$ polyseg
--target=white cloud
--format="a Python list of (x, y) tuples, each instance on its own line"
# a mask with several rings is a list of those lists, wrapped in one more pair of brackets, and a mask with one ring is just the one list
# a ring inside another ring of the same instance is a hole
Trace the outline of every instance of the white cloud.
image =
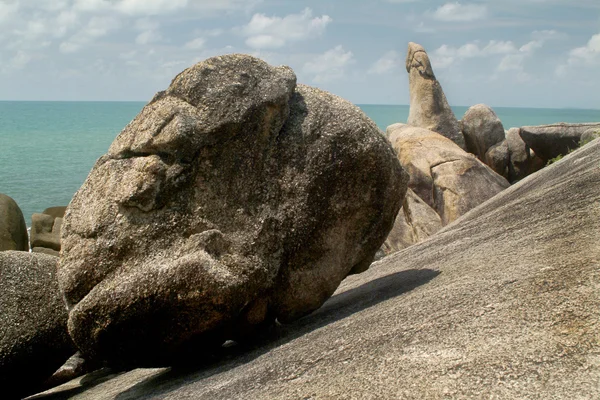
[(88, 45), (97, 39), (107, 35), (112, 31), (118, 29), (120, 24), (118, 19), (111, 17), (92, 17), (86, 26), (68, 40), (61, 43), (59, 47), (60, 52), (65, 54), (77, 52), (79, 50), (83, 47)]
[(566, 76), (570, 70), (575, 69), (581, 70), (582, 67), (588, 67), (597, 68), (600, 64), (600, 33), (594, 35), (590, 38), (585, 46), (575, 48), (569, 51), (567, 61), (556, 68), (555, 73), (561, 77)]
[(352, 52), (344, 50), (342, 46), (339, 45), (334, 48), (329, 50), (322, 54), (316, 57), (311, 61), (304, 64), (303, 71), (309, 75), (313, 76), (312, 81), (316, 83), (323, 83), (339, 79), (345, 76), (346, 72), (346, 68), (354, 62), (354, 57)]
[(327, 26), (333, 20), (327, 15), (313, 18), (312, 11), (309, 7), (298, 14), (291, 14), (284, 17), (269, 17), (263, 14), (254, 14), (249, 23), (241, 29), (242, 34), (247, 37), (246, 44), (250, 47), (256, 49), (270, 49), (283, 47), (287, 42), (300, 41), (320, 36), (324, 32)]
[(186, 43), (184, 46), (187, 49), (194, 50), (198, 50), (204, 47), (206, 41), (203, 37), (198, 37)]
[(447, 3), (439, 7), (433, 12), (432, 17), (437, 20), (442, 21), (448, 21), (453, 22), (460, 21), (464, 22), (478, 20), (486, 18), (488, 11), (486, 5), (474, 4), (462, 4), (458, 2)]
[(160, 24), (154, 20), (143, 18), (136, 21), (135, 26), (136, 30), (140, 31), (135, 40), (136, 44), (145, 45), (157, 42), (161, 40), (162, 36), (159, 31)]
[(402, 64), (402, 56), (396, 51), (388, 51), (378, 60), (372, 64), (368, 71), (369, 74), (384, 74), (394, 70), (400, 68)]
[(465, 44), (459, 47), (454, 47), (443, 44), (431, 54), (432, 63), (435, 68), (445, 68), (451, 65), (456, 61), (473, 58), (487, 57), (497, 55), (514, 53), (518, 51), (516, 47), (512, 41), (501, 41), (491, 40), (484, 46), (480, 46), (478, 42), (473, 42)]

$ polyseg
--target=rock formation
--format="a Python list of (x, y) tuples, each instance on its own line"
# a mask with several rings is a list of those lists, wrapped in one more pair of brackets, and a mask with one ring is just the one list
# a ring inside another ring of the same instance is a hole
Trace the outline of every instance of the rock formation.
[(65, 206), (55, 206), (44, 209), (41, 214), (45, 214), (50, 215), (55, 218), (63, 218), (67, 207)]
[(511, 128), (506, 133), (506, 141), (509, 151), (509, 176), (508, 178), (511, 183), (520, 180), (544, 167), (546, 163), (536, 155), (522, 139), (520, 134), (521, 130), (520, 128)]
[(502, 123), (493, 110), (488, 106), (484, 104), (478, 104), (469, 108), (461, 120), (462, 131), (466, 145), (466, 150), (477, 156), (480, 160), (485, 162), (486, 158), (486, 154), (491, 147), (501, 142), (505, 139), (505, 132)]
[(410, 189), (408, 189), (401, 209), (396, 218), (394, 225), (382, 247), (380, 257), (388, 255), (420, 242), (426, 239), (441, 229), (443, 225), (440, 216), (427, 204)]
[(49, 214), (39, 213), (34, 213), (31, 218), (32, 224), (30, 234), (30, 243), (33, 252), (39, 252), (57, 256), (61, 248), (61, 239), (60, 237), (63, 218), (56, 218)]
[(566, 155), (569, 151), (578, 148), (582, 137), (586, 132), (595, 131), (600, 131), (600, 123), (559, 123), (555, 124), (536, 126), (527, 126), (521, 127), (520, 135), (527, 145), (545, 162), (560, 155)]
[(427, 240), (384, 259), (363, 274), (349, 277), (320, 310), (296, 323), (282, 328), (272, 342), (245, 351), (233, 349), (221, 362), (184, 371), (139, 369), (101, 380), (87, 378), (56, 390), (47, 399), (61, 398), (61, 391), (72, 399), (155, 398), (233, 399), (312, 398), (503, 399), (600, 399), (599, 377), (600, 287), (598, 233), (600, 229), (600, 141), (596, 141), (509, 188)]
[(461, 149), (466, 149), (463, 135), (460, 130), (459, 124), (448, 102), (441, 86), (434, 74), (428, 55), (422, 46), (411, 42), (408, 47), (408, 52), (406, 62), (406, 68), (409, 75), (410, 103), (410, 109), (407, 123), (412, 126), (424, 128), (438, 133), (448, 138), (457, 144)]
[(319, 308), (348, 274), (365, 271), (390, 230), (406, 191), (407, 178), (386, 138), (358, 108), (327, 92), (296, 84), (295, 74), (287, 67), (273, 67), (251, 56), (231, 55), (204, 60), (176, 76), (167, 91), (159, 93), (117, 137), (106, 155), (100, 158), (67, 209), (63, 225), (59, 280), (69, 308), (69, 332), (86, 358), (105, 360), (114, 365), (159, 365), (187, 359), (202, 360), (204, 347), (221, 345), (227, 339), (241, 340), (264, 323), (293, 321)]
[(25, 251), (29, 251), (29, 240), (27, 232), (27, 228), (23, 214), (20, 208), (12, 198), (6, 195), (0, 193), (0, 251), (10, 250)]
[(440, 215), (444, 226), (508, 187), (509, 183), (472, 155), (462, 150), (454, 143), (448, 139), (432, 131), (403, 124), (394, 124), (387, 128), (388, 137), (397, 153), (402, 166), (410, 176), (409, 187), (422, 199)]
[(67, 331), (67, 313), (56, 278), (57, 257), (18, 251), (0, 252), (0, 383), (3, 399), (20, 398), (37, 390), (45, 380), (73, 354), (74, 347)]
[(484, 157), (484, 163), (490, 167), (493, 171), (502, 176), (506, 179), (510, 181), (510, 150), (508, 144), (506, 140), (502, 140), (502, 141), (494, 145), (487, 150)]

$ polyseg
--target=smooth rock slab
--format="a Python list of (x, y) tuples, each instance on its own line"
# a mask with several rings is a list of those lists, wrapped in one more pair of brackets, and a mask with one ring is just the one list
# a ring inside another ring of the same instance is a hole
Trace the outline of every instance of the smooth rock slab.
[(600, 342), (600, 247), (597, 236), (600, 231), (600, 141), (596, 141), (516, 184), (427, 240), (379, 261), (364, 274), (349, 277), (319, 311), (285, 328), (278, 340), (187, 371), (135, 369), (103, 382), (90, 376), (57, 389), (37, 399), (199, 399), (473, 399), (600, 399)]
[(387, 139), (357, 107), (329, 93), (297, 84), (292, 69), (272, 66), (245, 54), (211, 58), (180, 73), (165, 92), (159, 93), (113, 142), (108, 153), (99, 160), (69, 206), (64, 217), (59, 280), (69, 307), (69, 331), (86, 359), (102, 359), (114, 365), (161, 365), (192, 359), (202, 359), (204, 349), (218, 346), (228, 339), (242, 340), (276, 318), (283, 322), (293, 321), (319, 308), (348, 274), (365, 271), (389, 232), (403, 200), (407, 179)]
[(56, 266), (59, 259), (47, 255), (16, 251), (0, 252), (0, 385), (3, 399), (17, 398), (36, 391), (45, 379), (49, 378), (55, 370), (63, 364), (75, 350), (67, 331), (67, 312), (56, 279)]

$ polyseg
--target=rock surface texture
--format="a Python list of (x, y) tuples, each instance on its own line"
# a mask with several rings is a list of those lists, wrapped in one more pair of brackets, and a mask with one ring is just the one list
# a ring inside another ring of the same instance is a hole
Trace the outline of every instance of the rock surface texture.
[(409, 186), (414, 192), (440, 215), (443, 225), (446, 225), (503, 190), (509, 186), (508, 182), (471, 154), (464, 151), (448, 139), (432, 131), (403, 124), (395, 124), (387, 127), (387, 133), (391, 143), (398, 155), (400, 162), (410, 177)]
[(600, 399), (600, 342), (600, 245), (597, 237), (600, 230), (600, 141), (596, 141), (516, 184), (425, 241), (386, 258), (363, 274), (346, 279), (332, 298), (319, 311), (283, 329), (276, 341), (245, 352), (234, 353), (216, 363), (181, 372), (170, 370), (134, 370), (103, 382), (86, 379), (87, 390), (77, 380), (39, 398), (56, 400), (64, 398), (79, 399), (294, 399), (323, 398), (372, 399)]
[(63, 218), (58, 217), (56, 218), (51, 215), (42, 213), (34, 213), (31, 218), (32, 222), (30, 237), (31, 248), (36, 252), (43, 252), (49, 249), (55, 252), (59, 252), (61, 248), (61, 229)]
[(434, 209), (427, 204), (410, 189), (408, 189), (401, 209), (396, 218), (394, 225), (382, 247), (383, 256), (396, 252), (426, 239), (438, 231), (443, 227), (441, 218)]
[(523, 140), (521, 137), (521, 128), (511, 128), (506, 133), (506, 143), (508, 147), (510, 160), (509, 163), (509, 175), (508, 179), (512, 183), (524, 178), (529, 175), (543, 168), (546, 164), (543, 160), (536, 155)]
[(386, 138), (358, 108), (327, 92), (296, 84), (295, 74), (287, 67), (273, 67), (251, 56), (229, 55), (203, 61), (179, 74), (165, 92), (160, 92), (118, 136), (105, 156), (101, 157), (70, 204), (64, 218), (59, 280), (69, 307), (69, 331), (85, 357), (122, 365), (159, 365), (187, 359), (201, 360), (203, 347), (220, 345), (227, 339), (242, 340), (258, 326), (277, 320), (284, 322), (295, 320), (319, 308), (347, 275), (365, 271), (390, 230), (406, 191), (407, 178)]
[(567, 123), (557, 123), (557, 124), (534, 126), (527, 126), (521, 127), (520, 135), (527, 145), (545, 162), (560, 155), (565, 155), (571, 150), (578, 148), (583, 135), (591, 131), (600, 131), (600, 123), (579, 123), (575, 124)]
[(44, 380), (50, 377), (54, 371), (64, 363), (75, 350), (67, 331), (67, 314), (56, 278), (56, 266), (58, 259), (50, 256), (19, 251), (0, 252), (0, 385), (3, 399), (20, 398), (39, 389)]
[(406, 63), (406, 68), (409, 75), (410, 109), (407, 124), (434, 131), (450, 139), (463, 149), (466, 149), (464, 137), (460, 130), (460, 126), (448, 102), (441, 86), (435, 76), (428, 56), (425, 50), (421, 45), (410, 42), (408, 48)]
[(27, 228), (23, 214), (20, 208), (12, 198), (4, 194), (0, 194), (0, 251), (12, 250), (23, 251), (29, 251), (29, 240), (27, 232)]
[(467, 151), (475, 155), (482, 161), (486, 162), (486, 154), (491, 147), (502, 142), (505, 138), (505, 132), (502, 123), (494, 111), (488, 106), (484, 104), (478, 104), (469, 108), (466, 112), (461, 121), (462, 129)]

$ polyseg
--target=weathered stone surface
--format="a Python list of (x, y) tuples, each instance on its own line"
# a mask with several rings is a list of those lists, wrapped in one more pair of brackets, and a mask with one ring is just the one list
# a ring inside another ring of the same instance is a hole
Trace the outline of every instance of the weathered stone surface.
[(50, 207), (45, 209), (42, 213), (43, 214), (51, 215), (52, 217), (57, 218), (63, 218), (67, 207), (65, 206), (53, 206), (55, 207)]
[(521, 132), (520, 128), (510, 128), (506, 133), (506, 141), (510, 155), (509, 170), (509, 176), (508, 178), (511, 183), (515, 182), (543, 168), (546, 164), (543, 160), (536, 156), (534, 152), (529, 147), (522, 139), (520, 133)]
[(440, 216), (427, 204), (410, 189), (408, 189), (401, 209), (396, 218), (394, 225), (382, 247), (382, 256), (388, 255), (420, 242), (426, 239), (438, 231), (442, 228), (442, 222)]
[(409, 75), (410, 103), (410, 109), (407, 124), (434, 131), (450, 139), (463, 149), (466, 149), (463, 135), (460, 130), (460, 126), (448, 102), (441, 86), (434, 74), (428, 55), (422, 46), (411, 42), (408, 46), (408, 50), (406, 62), (406, 68)]
[(502, 176), (508, 180), (510, 176), (510, 152), (507, 141), (503, 140), (502, 142), (496, 144), (489, 148), (484, 157), (485, 164), (489, 166), (493, 171)]
[(590, 128), (583, 133), (580, 140), (580, 143), (584, 143), (586, 144), (590, 142), (595, 139), (600, 137), (600, 128)]
[(275, 341), (250, 350), (233, 352), (219, 362), (200, 366), (194, 371), (135, 369), (104, 382), (87, 377), (83, 388), (78, 379), (41, 399), (133, 399), (154, 398), (177, 399), (272, 399), (333, 398), (356, 399), (600, 399), (600, 344), (597, 337), (600, 330), (600, 247), (597, 236), (600, 231), (600, 141), (596, 141), (532, 176), (527, 177), (424, 242), (385, 258), (363, 274), (349, 277), (319, 311), (282, 329)]
[(251, 56), (232, 55), (208, 59), (179, 74), (168, 89), (155, 97), (112, 143), (108, 154), (100, 158), (65, 213), (59, 280), (70, 309), (69, 330), (80, 350), (90, 359), (102, 358), (113, 364), (154, 365), (203, 356), (198, 347), (222, 344), (227, 339), (243, 340), (246, 333), (277, 318), (280, 322), (292, 321), (320, 307), (348, 274), (364, 271), (387, 236), (403, 200), (407, 180), (389, 143), (373, 122), (356, 107), (332, 94), (295, 83), (295, 75), (288, 67), (273, 67)]
[(401, 165), (408, 173), (410, 177), (409, 186), (413, 191), (439, 214), (444, 225), (448, 224), (478, 205), (505, 189), (509, 184), (505, 179), (494, 172), (474, 156), (462, 150), (454, 143), (448, 139), (432, 131), (403, 124), (395, 124), (387, 127), (387, 133), (391, 143), (398, 155)]
[(29, 251), (29, 241), (26, 224), (21, 210), (14, 200), (10, 197), (0, 193), (0, 251), (10, 250), (25, 251)]
[(40, 385), (75, 351), (67, 331), (67, 311), (63, 302), (56, 278), (56, 270), (57, 258), (45, 255), (19, 251), (0, 252), (0, 383), (3, 399), (19, 398), (40, 389)]
[(478, 104), (469, 108), (466, 112), (461, 121), (462, 131), (466, 145), (466, 150), (474, 154), (481, 160), (486, 162), (486, 154), (493, 146), (502, 142), (505, 138), (505, 132), (502, 123), (492, 108), (484, 104)]
[(596, 130), (600, 130), (600, 123), (557, 123), (557, 124), (534, 126), (527, 126), (521, 127), (520, 135), (525, 142), (545, 163), (550, 159), (566, 154), (571, 150), (578, 148), (583, 134), (591, 129)]
[(32, 223), (30, 235), (31, 248), (46, 248), (57, 251), (60, 251), (61, 247), (61, 241), (60, 236), (61, 232), (62, 218), (56, 218), (48, 214), (36, 213), (32, 215)]

